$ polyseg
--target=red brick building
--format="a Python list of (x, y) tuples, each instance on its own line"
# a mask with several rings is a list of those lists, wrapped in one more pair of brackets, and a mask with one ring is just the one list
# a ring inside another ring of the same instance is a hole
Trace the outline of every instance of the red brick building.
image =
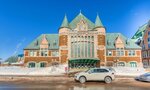
[(134, 67), (141, 66), (141, 47), (140, 47), (134, 43), (131, 39), (126, 38), (126, 37), (119, 33), (106, 33), (106, 29), (103, 25), (98, 15), (97, 16), (94, 24), (92, 21), (91, 21), (81, 13), (80, 13), (70, 22), (68, 22), (67, 17), (68, 16), (65, 16), (61, 26), (59, 28), (59, 33), (57, 34), (43, 34), (38, 37), (26, 47), (24, 49), (24, 65), (28, 67), (44, 67), (49, 66), (55, 64), (68, 64), (69, 68), (83, 68), (101, 66), (115, 66), (126, 67), (124, 66)]
[(142, 58), (143, 64), (145, 68), (150, 68), (150, 20), (147, 25), (144, 33), (142, 43), (141, 41), (142, 51)]

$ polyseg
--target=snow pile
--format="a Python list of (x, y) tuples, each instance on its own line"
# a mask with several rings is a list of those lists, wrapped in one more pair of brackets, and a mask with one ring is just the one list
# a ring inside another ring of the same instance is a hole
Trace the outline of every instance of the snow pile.
[(43, 68), (38, 68), (38, 69), (31, 72), (26, 75), (63, 75), (65, 73), (65, 69), (66, 65), (60, 65), (58, 66), (54, 66)]
[(136, 76), (146, 73), (145, 69), (142, 67), (131, 67), (133, 68), (129, 67), (114, 67), (112, 68), (116, 71), (116, 75), (125, 76)]
[(63, 75), (65, 72), (65, 67), (68, 65), (59, 65), (57, 66), (52, 66), (44, 68), (29, 68), (16, 66), (12, 66), (8, 67), (9, 66), (5, 67), (0, 67), (0, 75)]
[[(65, 68), (67, 67), (67, 64), (63, 64), (65, 65), (49, 66), (51, 67), (41, 68), (30, 68), (24, 67), (14, 66), (0, 67), (0, 75), (35, 75), (33, 76), (38, 75), (63, 75), (67, 72), (65, 72)], [(146, 73), (145, 69), (141, 67), (134, 67), (136, 68), (132, 67), (111, 67), (116, 71), (116, 75), (123, 76), (136, 76), (140, 75), (144, 73)]]

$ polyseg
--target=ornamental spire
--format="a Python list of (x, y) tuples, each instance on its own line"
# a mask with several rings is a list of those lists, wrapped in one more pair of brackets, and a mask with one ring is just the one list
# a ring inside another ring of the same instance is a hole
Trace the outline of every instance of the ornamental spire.
[(97, 15), (95, 22), (95, 27), (103, 27), (103, 25), (99, 17), (98, 12)]
[(61, 27), (69, 28), (67, 27), (69, 27), (68, 20), (66, 14), (65, 15), (65, 16), (61, 25)]

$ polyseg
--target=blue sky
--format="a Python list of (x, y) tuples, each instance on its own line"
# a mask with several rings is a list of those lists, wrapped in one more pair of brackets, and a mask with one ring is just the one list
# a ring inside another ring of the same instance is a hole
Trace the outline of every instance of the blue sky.
[(66, 12), (69, 21), (71, 21), (82, 9), (82, 13), (92, 21), (95, 22), (95, 20), (97, 12), (98, 12), (103, 23), (103, 24), (106, 28), (107, 32), (119, 32), (130, 38), (136, 32), (139, 27), (140, 26), (146, 23), (150, 18), (150, 0), (0, 0), (0, 42), (1, 40), (0, 47), (0, 57), (4, 59), (15, 54), (23, 53), (23, 48), (26, 46), (39, 35), (45, 33), (58, 33), (58, 29), (61, 24), (61, 23)]

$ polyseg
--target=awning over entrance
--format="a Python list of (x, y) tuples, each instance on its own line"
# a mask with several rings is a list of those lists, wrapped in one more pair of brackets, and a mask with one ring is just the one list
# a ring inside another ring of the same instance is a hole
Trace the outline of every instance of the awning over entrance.
[(100, 60), (96, 58), (76, 58), (74, 59), (70, 59), (68, 65), (69, 63), (69, 67), (72, 68), (81, 68), (88, 67), (88, 68), (92, 67), (96, 67), (97, 63), (101, 61)]
[(72, 63), (94, 63), (100, 61), (99, 59), (95, 58), (84, 58), (80, 59), (70, 59), (69, 62)]

